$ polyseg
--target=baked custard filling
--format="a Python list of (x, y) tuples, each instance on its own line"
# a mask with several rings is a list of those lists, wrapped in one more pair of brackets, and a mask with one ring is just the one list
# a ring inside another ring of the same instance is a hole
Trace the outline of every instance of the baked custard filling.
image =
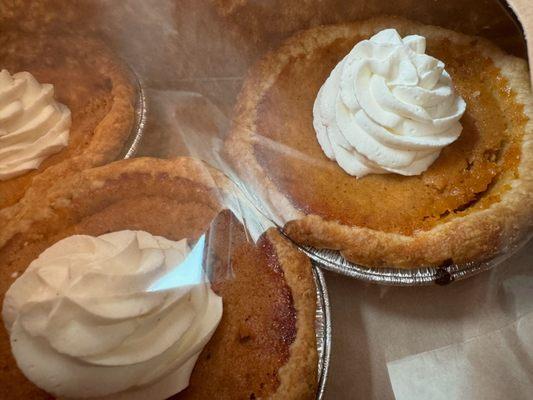
[(458, 139), (444, 149), (434, 163), (422, 174), (415, 176), (403, 176), (395, 174), (378, 175), (374, 174), (357, 179), (343, 171), (335, 162), (328, 159), (317, 142), (313, 124), (312, 108), (319, 89), (332, 70), (362, 37), (337, 39), (305, 56), (293, 56), (264, 94), (257, 110), (254, 150), (260, 165), (268, 171), (273, 182), (291, 201), (294, 206), (307, 214), (313, 214), (351, 226), (358, 226), (386, 232), (411, 235), (418, 231), (428, 230), (438, 224), (473, 211), (483, 209), (498, 201), (509, 188), (512, 180), (518, 178), (521, 141), (527, 119), (513, 92), (495, 64), (472, 46), (458, 45), (447, 39), (427, 39), (427, 54), (443, 62), (452, 79), (456, 91), (466, 102), (466, 110), (460, 121), (464, 129)]

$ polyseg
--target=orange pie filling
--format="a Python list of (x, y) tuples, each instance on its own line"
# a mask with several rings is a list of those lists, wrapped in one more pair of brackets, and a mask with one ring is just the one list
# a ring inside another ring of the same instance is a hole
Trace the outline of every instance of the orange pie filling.
[(268, 171), (273, 182), (291, 201), (296, 208), (307, 214), (313, 214), (350, 226), (358, 226), (386, 232), (410, 235), (418, 231), (428, 230), (438, 224), (474, 211), (486, 208), (498, 201), (509, 188), (512, 180), (518, 178), (518, 166), (520, 159), (521, 140), (527, 120), (522, 105), (515, 102), (515, 95), (494, 63), (471, 46), (456, 45), (447, 39), (427, 40), (427, 53), (444, 62), (458, 92), (468, 104), (462, 120), (463, 130), (458, 140), (445, 148), (431, 167), (421, 175), (409, 177), (395, 174), (371, 175), (358, 179), (345, 173), (337, 164), (326, 157), (317, 141), (312, 122), (312, 107), (319, 89), (333, 68), (361, 37), (350, 39), (338, 39), (310, 54), (292, 58), (285, 66), (273, 84), (263, 95), (256, 116), (255, 154), (261, 166)]

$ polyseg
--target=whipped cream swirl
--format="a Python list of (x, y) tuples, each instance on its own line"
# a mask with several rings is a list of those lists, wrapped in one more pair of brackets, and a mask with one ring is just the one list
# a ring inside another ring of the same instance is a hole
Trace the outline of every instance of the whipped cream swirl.
[(189, 250), (185, 240), (176, 242), (141, 231), (120, 231), (96, 237), (86, 236), (72, 236), (58, 242), (43, 252), (14, 283), (6, 294), (3, 307), (3, 320), (10, 334), (12, 350), (18, 365), (25, 375), (39, 387), (61, 398), (136, 399), (165, 399), (187, 387), (192, 370), (201, 351), (216, 329), (222, 314), (222, 300), (212, 291), (202, 267), (202, 246)]
[(445, 70), (442, 62), (425, 54), (426, 43), (424, 37), (413, 35), (402, 38), (395, 29), (386, 29), (376, 34), (370, 39), (359, 42), (351, 51), (334, 69), (320, 90), (314, 104), (313, 113), (313, 122), (318, 141), (327, 157), (337, 162), (348, 174), (360, 177), (371, 174), (395, 173), (408, 176), (421, 174), (437, 159), (442, 148), (454, 142), (460, 135), (462, 127), (459, 121), (465, 111), (466, 103), (454, 90), (450, 76)]
[(29, 72), (20, 72), (12, 75), (6, 70), (1, 70), (0, 75), (0, 180), (7, 180), (39, 167), (43, 160), (49, 156), (59, 151), (68, 144), (71, 115), (70, 111), (66, 106), (55, 101), (54, 96), (54, 87), (50, 84), (40, 84)]

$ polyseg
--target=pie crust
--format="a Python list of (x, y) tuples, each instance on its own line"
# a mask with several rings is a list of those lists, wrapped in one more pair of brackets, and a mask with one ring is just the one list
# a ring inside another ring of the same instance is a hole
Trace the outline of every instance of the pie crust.
[[(221, 199), (231, 191), (228, 181), (220, 174), (199, 161), (183, 158), (168, 161), (148, 158), (120, 161), (72, 175), (50, 189), (40, 203), (25, 203), (17, 220), (11, 220), (0, 234), (0, 292), (5, 293), (17, 274), (21, 274), (30, 262), (45, 249), (62, 238), (74, 234), (96, 235), (124, 229), (139, 229), (174, 240), (186, 238), (193, 244), (211, 225), (210, 233), (206, 236), (209, 244), (209, 259), (213, 261), (212, 287), (223, 298), (224, 310), (222, 319), (214, 335), (201, 354), (192, 374), (189, 387), (172, 398), (185, 399), (218, 398), (222, 399), (245, 398), (314, 399), (317, 383), (317, 353), (314, 329), (316, 301), (316, 294), (309, 260), (274, 229), (265, 232), (255, 245), (249, 241), (241, 225), (228, 210), (221, 212)], [(44, 399), (49, 396), (29, 382), (16, 367), (10, 351), (9, 339), (5, 330), (0, 328), (0, 354), (1, 398), (21, 398)]]
[[(479, 262), (490, 259), (512, 247), (531, 229), (533, 210), (533, 108), (526, 61), (506, 54), (486, 40), (395, 17), (382, 17), (361, 22), (321, 27), (301, 32), (289, 39), (278, 49), (267, 54), (249, 73), (237, 103), (232, 131), (226, 142), (225, 151), (243, 181), (262, 202), (290, 237), (302, 244), (339, 251), (350, 261), (368, 266), (410, 268)], [(445, 150), (431, 168), (419, 177), (403, 177), (393, 174), (365, 177), (360, 180), (343, 173), (335, 162), (328, 160), (320, 150), (312, 125), (312, 106), (318, 90), (335, 64), (358, 42), (385, 28), (396, 28), (402, 35), (419, 34), (427, 38), (429, 55), (435, 50), (445, 63), (459, 92), (467, 102), (462, 138)], [(467, 60), (453, 55), (456, 50), (472, 57)], [(472, 141), (472, 153), (467, 152)]]
[(115, 160), (120, 154), (131, 133), (134, 122), (134, 108), (136, 100), (136, 86), (134, 77), (113, 52), (97, 39), (65, 33), (27, 33), (15, 30), (10, 30), (0, 35), (0, 57), (2, 61), (1, 67), (6, 69), (11, 73), (27, 71), (33, 74), (40, 83), (53, 83), (56, 100), (68, 106), (72, 114), (72, 121), (68, 146), (44, 160), (37, 169), (5, 181), (0, 181), (0, 222), (14, 216), (18, 208), (16, 204), (29, 192), (33, 191), (34, 197), (47, 188), (53, 182), (74, 171), (101, 165)]

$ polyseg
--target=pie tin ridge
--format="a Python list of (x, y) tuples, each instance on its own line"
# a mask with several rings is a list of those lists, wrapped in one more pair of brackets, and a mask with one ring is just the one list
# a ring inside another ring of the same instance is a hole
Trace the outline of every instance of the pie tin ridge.
[(318, 383), (316, 399), (321, 400), (323, 399), (329, 369), (331, 346), (332, 338), (330, 305), (328, 292), (324, 276), (322, 270), (313, 262), (312, 270), (316, 287), (317, 301), (315, 329), (318, 357)]
[(453, 264), (437, 267), (424, 267), (411, 269), (388, 267), (380, 268), (368, 267), (353, 263), (345, 259), (339, 252), (334, 250), (320, 249), (295, 243), (319, 268), (338, 273), (343, 275), (372, 283), (395, 286), (424, 286), (433, 284), (444, 285), (468, 278), (493, 268), (503, 262), (514, 254), (533, 238), (533, 231), (523, 239), (513, 246), (492, 259), (481, 262), (473, 262), (462, 264)]

